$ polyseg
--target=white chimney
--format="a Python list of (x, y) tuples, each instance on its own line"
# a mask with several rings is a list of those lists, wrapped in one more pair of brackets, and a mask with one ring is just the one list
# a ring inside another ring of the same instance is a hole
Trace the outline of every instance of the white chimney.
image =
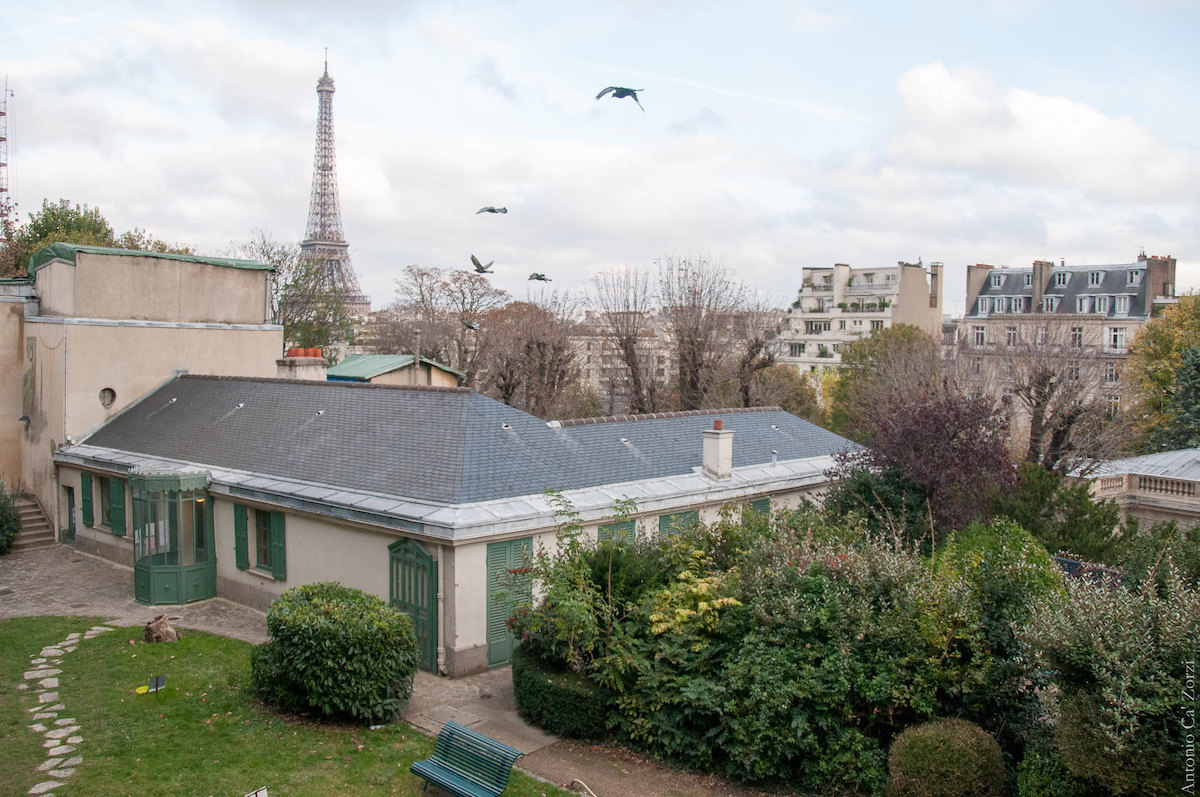
[(711, 430), (703, 430), (703, 456), (702, 465), (704, 473), (713, 479), (727, 479), (731, 477), (732, 468), (733, 440), (733, 430), (724, 430), (722, 420), (715, 419)]

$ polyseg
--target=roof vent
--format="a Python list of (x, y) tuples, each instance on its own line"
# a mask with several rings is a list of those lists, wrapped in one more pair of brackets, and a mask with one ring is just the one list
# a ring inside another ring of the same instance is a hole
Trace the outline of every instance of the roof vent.
[(505, 430), (511, 430), (512, 426), (506, 422), (501, 424), (501, 428)]

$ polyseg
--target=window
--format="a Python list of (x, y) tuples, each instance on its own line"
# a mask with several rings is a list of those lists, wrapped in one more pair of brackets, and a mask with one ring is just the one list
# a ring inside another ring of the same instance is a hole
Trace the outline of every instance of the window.
[(1045, 296), (1043, 299), (1043, 312), (1055, 312), (1058, 306), (1059, 297), (1055, 296)]
[(1122, 327), (1114, 327), (1108, 329), (1108, 348), (1114, 351), (1123, 352), (1126, 346), (1126, 328)]
[(811, 335), (818, 335), (825, 331), (829, 331), (830, 327), (830, 321), (806, 321), (806, 326), (805, 333)]
[(982, 375), (982, 358), (975, 357), (970, 360), (971, 373), (975, 375)]
[(1071, 327), (1070, 332), (1070, 346), (1077, 349), (1083, 346), (1083, 327)]
[(1128, 272), (1127, 279), (1127, 285), (1136, 285), (1140, 283), (1141, 271), (1139, 270), (1132, 270)]
[(1115, 361), (1109, 360), (1104, 362), (1103, 367), (1103, 381), (1107, 384), (1116, 384), (1119, 380), (1119, 372)]
[(1102, 272), (1094, 271), (1089, 273), (1089, 286), (1093, 287), (1101, 285), (1103, 275)]
[(1107, 414), (1110, 419), (1114, 418), (1118, 413), (1120, 409), (1120, 396), (1117, 394), (1109, 394), (1106, 396), (1107, 408)]
[(884, 328), (884, 324), (883, 320), (871, 320), (871, 330), (874, 331), (882, 330)]
[(801, 357), (805, 352), (806, 344), (802, 343), (791, 343), (789, 347), (789, 352), (791, 357)]
[(977, 313), (980, 315), (987, 315), (990, 308), (990, 300), (986, 297), (980, 297), (977, 302)]
[(1003, 282), (1003, 275), (999, 274), (992, 274), (991, 277), (991, 286), (994, 288), (1000, 288)]
[(1090, 311), (1091, 297), (1087, 296), (1077, 296), (1077, 306), (1076, 311), (1079, 313), (1087, 313)]
[(1117, 314), (1126, 315), (1129, 311), (1129, 295), (1121, 295), (1115, 297), (1115, 303), (1114, 312)]
[(125, 480), (101, 476), (98, 478), (100, 493), (100, 512), (99, 521), (101, 526), (107, 526), (113, 535), (124, 536), (125, 532)]
[(598, 526), (598, 541), (603, 542), (603, 541), (614, 540), (620, 542), (633, 542), (636, 538), (636, 521), (631, 519)]
[(659, 531), (663, 534), (676, 534), (681, 530), (697, 525), (699, 521), (698, 511), (685, 511), (662, 515), (659, 519)]
[(982, 326), (972, 326), (972, 344), (980, 348), (986, 344), (986, 327)]
[(1065, 376), (1068, 381), (1078, 381), (1080, 378), (1080, 364), (1078, 360), (1072, 360), (1067, 362), (1065, 373)]
[(1109, 296), (1095, 296), (1095, 312), (1101, 314), (1107, 314), (1109, 306)]
[(839, 320), (839, 329), (842, 330), (846, 329), (846, 321), (844, 320)]
[(743, 505), (743, 518), (750, 516), (769, 516), (771, 511), (770, 498), (763, 498), (755, 500)]
[(1054, 287), (1066, 287), (1068, 283), (1069, 275), (1067, 272), (1058, 272), (1054, 274)]
[(862, 320), (860, 319), (854, 319), (853, 322), (853, 326), (856, 327), (861, 327), (862, 325)]
[(1006, 327), (1006, 345), (1011, 348), (1017, 346), (1018, 338), (1017, 328), (1014, 326)]
[(1028, 288), (1032, 286), (1032, 272), (1028, 273), (1025, 273), (1023, 282), (1024, 286)]
[(268, 573), (278, 580), (286, 580), (286, 556), (285, 517), (283, 513), (260, 509), (253, 509), (239, 504), (233, 506), (234, 514), (235, 558), (238, 569), (251, 570), (249, 530), (253, 528), (254, 569)]

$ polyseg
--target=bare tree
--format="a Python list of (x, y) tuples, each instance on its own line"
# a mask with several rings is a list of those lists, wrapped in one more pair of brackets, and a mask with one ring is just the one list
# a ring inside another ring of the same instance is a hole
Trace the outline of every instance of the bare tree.
[(275, 241), (267, 231), (256, 229), (250, 240), (230, 247), (230, 256), (252, 260), (270, 265), (275, 268), (270, 297), (270, 308), (272, 321), (283, 326), (285, 346), (332, 348), (351, 339), (353, 335), (353, 320), (340, 298), (326, 290), (323, 262), (300, 258), (299, 245)]
[(507, 293), (494, 287), (485, 276), (462, 270), (433, 268), (411, 265), (405, 268), (405, 278), (396, 281), (396, 301), (376, 316), (372, 346), (377, 351), (387, 353), (408, 353), (420, 348), (421, 354), (465, 372), (467, 385), (475, 384), (479, 351), (479, 331), (473, 328), (476, 323), (482, 327), (486, 315), (510, 301)]
[(779, 312), (772, 309), (766, 297), (748, 295), (743, 307), (730, 316), (728, 329), (731, 339), (731, 350), (734, 356), (732, 375), (738, 386), (740, 406), (747, 407), (762, 405), (756, 391), (758, 374), (776, 363), (779, 345), (778, 338), (781, 316)]
[(633, 267), (598, 274), (593, 278), (594, 290), (589, 297), (589, 304), (602, 321), (604, 339), (615, 351), (623, 366), (622, 378), (614, 388), (623, 388), (628, 397), (629, 411), (633, 413), (658, 412), (661, 390), (655, 370), (653, 325), (655, 301), (650, 272)]
[(980, 347), (961, 340), (955, 359), (959, 374), (997, 401), (1007, 397), (1012, 403), (1012, 433), (1016, 456), (1063, 474), (1088, 461), (1109, 458), (1120, 451), (1127, 431), (1116, 409), (1121, 391), (1120, 360), (1105, 355), (1098, 346), (1084, 344), (1083, 335), (1067, 325), (1036, 318), (1015, 318), (1005, 327), (1005, 339)]
[(733, 280), (725, 269), (702, 258), (668, 258), (659, 264), (659, 297), (676, 359), (679, 409), (687, 410), (700, 409), (726, 353), (727, 325), (731, 317), (743, 306), (745, 290), (742, 284)]

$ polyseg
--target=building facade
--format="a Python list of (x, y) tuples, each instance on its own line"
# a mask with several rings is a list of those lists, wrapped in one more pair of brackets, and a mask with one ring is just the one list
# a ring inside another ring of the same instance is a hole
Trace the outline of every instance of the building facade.
[(805, 267), (802, 272), (802, 286), (781, 327), (779, 361), (807, 373), (817, 373), (840, 365), (842, 347), (873, 332), (903, 323), (918, 327), (936, 338), (941, 333), (942, 311), (942, 264), (934, 262), (928, 266), (900, 262), (894, 267), (854, 268), (844, 263), (829, 267)]
[(1090, 481), (1093, 495), (1098, 499), (1115, 501), (1125, 518), (1136, 518), (1146, 528), (1155, 523), (1166, 521), (1174, 521), (1184, 528), (1195, 525), (1200, 519), (1200, 449), (1183, 449), (1105, 462), (1087, 477)]
[[(415, 618), (422, 668), (455, 676), (509, 663), (513, 640), (506, 623), (517, 601), (529, 598), (529, 581), (512, 578), (542, 546), (554, 546), (558, 521), (552, 489), (573, 506), (587, 533), (599, 537), (666, 533), (679, 524), (714, 520), (722, 506), (744, 504), (758, 511), (795, 507), (824, 490), (833, 455), (849, 446), (846, 440), (778, 409), (729, 410), (546, 422), (465, 388), (397, 387), (367, 384), (182, 375), (168, 381), (81, 441), (56, 452), (62, 537), (80, 549), (133, 567), (129, 590), (144, 604), (181, 603), (218, 596), (261, 609), (291, 586), (332, 579), (382, 597)], [(633, 499), (636, 507), (626, 520), (613, 517), (619, 499)]]

